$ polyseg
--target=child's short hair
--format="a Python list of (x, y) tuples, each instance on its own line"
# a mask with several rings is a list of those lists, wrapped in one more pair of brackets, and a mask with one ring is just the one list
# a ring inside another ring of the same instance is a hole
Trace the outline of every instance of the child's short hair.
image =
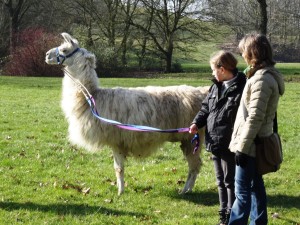
[(210, 59), (210, 63), (211, 65), (216, 67), (217, 68), (223, 67), (225, 69), (231, 71), (235, 71), (238, 62), (234, 55), (230, 52), (221, 50), (213, 55)]

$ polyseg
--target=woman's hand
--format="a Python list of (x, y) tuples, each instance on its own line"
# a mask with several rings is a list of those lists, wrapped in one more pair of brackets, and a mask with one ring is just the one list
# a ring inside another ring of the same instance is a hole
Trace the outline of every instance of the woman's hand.
[(238, 151), (235, 154), (235, 159), (236, 165), (242, 167), (242, 168), (246, 167), (248, 159), (247, 155)]

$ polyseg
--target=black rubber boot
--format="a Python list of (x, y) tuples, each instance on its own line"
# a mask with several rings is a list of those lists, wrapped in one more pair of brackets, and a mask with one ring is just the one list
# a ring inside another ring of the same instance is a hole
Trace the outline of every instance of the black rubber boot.
[(227, 210), (225, 214), (225, 216), (224, 225), (228, 225), (229, 223), (231, 210)]
[(219, 210), (219, 223), (216, 225), (225, 225), (226, 215), (226, 211), (224, 210)]

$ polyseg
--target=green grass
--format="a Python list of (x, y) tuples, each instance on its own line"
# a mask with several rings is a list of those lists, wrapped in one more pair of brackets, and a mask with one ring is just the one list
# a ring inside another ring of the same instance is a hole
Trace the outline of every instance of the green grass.
[[(117, 196), (111, 150), (105, 147), (102, 152), (95, 154), (88, 153), (84, 150), (70, 145), (67, 140), (67, 124), (60, 108), (61, 78), (34, 78), (0, 77), (0, 224), (127, 224), (215, 224), (217, 220), (218, 198), (212, 162), (208, 153), (202, 151), (203, 166), (195, 186), (193, 193), (182, 196), (177, 193), (183, 186), (187, 171), (187, 165), (182, 156), (178, 144), (167, 143), (154, 155), (142, 161), (138, 161), (131, 158), (126, 162), (125, 173), (126, 188), (123, 196)], [(282, 138), (284, 151), (284, 162), (279, 172), (264, 176), (268, 195), (268, 212), (270, 224), (300, 224), (300, 173), (299, 168), (300, 122), (299, 109), (300, 83), (288, 82), (286, 86), (286, 93), (281, 100), (278, 114), (279, 120), (279, 130)], [(111, 79), (103, 78), (99, 81), (103, 87), (128, 86), (163, 85), (189, 84), (195, 86), (210, 84), (209, 79), (201, 79), (201, 75), (176, 74), (154, 79)], [(271, 216), (275, 212), (279, 213), (280, 219), (276, 219)], [(89, 193), (82, 193), (90, 187)]]
[[(185, 72), (189, 73), (194, 72), (207, 73), (211, 73), (211, 69), (209, 64), (208, 62), (204, 63), (192, 62), (194, 63), (186, 63), (182, 64), (182, 67)], [(288, 75), (300, 75), (300, 63), (277, 63), (275, 67), (283, 74)], [(242, 61), (241, 60), (238, 64), (238, 67), (241, 71), (247, 67), (246, 63)]]

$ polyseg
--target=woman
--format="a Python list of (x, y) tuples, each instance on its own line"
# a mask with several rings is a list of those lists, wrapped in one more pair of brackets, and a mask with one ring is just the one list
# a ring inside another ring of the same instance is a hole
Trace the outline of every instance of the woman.
[(235, 119), (242, 93), (244, 87), (246, 82), (246, 78), (244, 74), (239, 72), (236, 67), (237, 61), (231, 52), (220, 51), (210, 59), (210, 64), (214, 78), (213, 83), (207, 96), (203, 102), (200, 110), (194, 119), (190, 128), (190, 133), (195, 134), (199, 128), (206, 126), (206, 149), (213, 154), (213, 158), (220, 202), (220, 208), (219, 212), (220, 220), (219, 224), (228, 224), (231, 208), (234, 201), (234, 183), (235, 167), (234, 154), (230, 152), (228, 147), (229, 145)]
[(267, 224), (268, 220), (267, 215), (267, 203), (265, 187), (262, 176), (257, 173), (255, 162), (255, 145), (254, 140), (256, 136), (260, 137), (272, 135), (273, 129), (273, 121), (278, 104), (279, 98), (284, 92), (284, 83), (282, 75), (274, 68), (275, 63), (273, 59), (273, 55), (271, 46), (266, 36), (259, 34), (248, 34), (240, 41), (239, 46), (242, 56), (248, 65), (246, 75), (248, 78), (242, 97), (239, 109), (237, 115), (229, 149), (236, 154), (235, 158), (236, 162), (235, 189), (236, 199), (232, 208), (229, 225), (236, 225), (247, 224), (250, 214), (250, 224), (258, 224), (262, 225)]

